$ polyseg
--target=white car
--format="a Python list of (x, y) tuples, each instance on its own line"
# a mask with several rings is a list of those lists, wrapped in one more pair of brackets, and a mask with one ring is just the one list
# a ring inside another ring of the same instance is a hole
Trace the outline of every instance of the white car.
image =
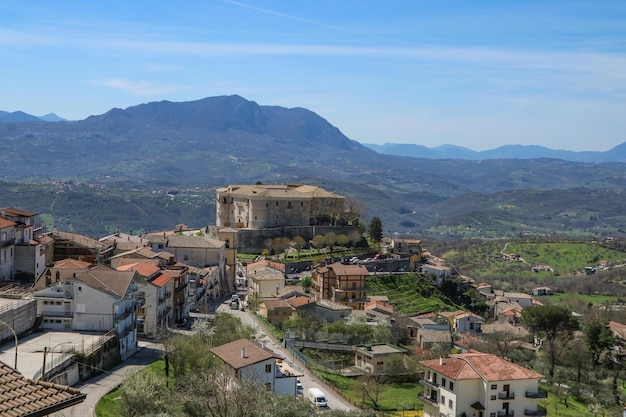
[(296, 386), (297, 390), (302, 390), (303, 388), (303, 386), (299, 378), (297, 378), (296, 381)]

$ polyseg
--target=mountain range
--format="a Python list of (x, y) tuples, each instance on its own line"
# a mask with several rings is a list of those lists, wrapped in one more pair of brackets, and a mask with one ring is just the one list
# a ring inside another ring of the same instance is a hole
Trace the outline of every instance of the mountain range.
[(410, 144), (386, 143), (382, 145), (374, 144), (365, 144), (363, 145), (382, 154), (433, 159), (461, 159), (474, 160), (497, 159), (533, 159), (544, 158), (559, 159), (569, 161), (593, 163), (612, 162), (626, 162), (626, 142), (625, 142), (607, 151), (580, 151), (556, 150), (541, 146), (535, 145), (526, 146), (522, 145), (505, 145), (494, 149), (482, 151), (475, 151), (468, 148), (452, 145), (446, 145), (430, 148), (422, 145)]
[[(622, 162), (589, 163), (547, 158), (527, 159), (435, 159), (378, 152), (347, 137), (329, 122), (307, 109), (260, 105), (236, 95), (205, 98), (187, 102), (162, 101), (141, 104), (124, 109), (116, 109), (78, 121), (6, 121), (0, 124), (0, 206), (18, 206), (27, 200), (29, 205), (21, 208), (42, 213), (53, 218), (82, 216), (79, 231), (95, 237), (104, 233), (106, 227), (135, 228), (133, 216), (141, 216), (142, 228), (161, 230), (175, 225), (162, 223), (172, 202), (167, 200), (140, 199), (136, 192), (149, 196), (169, 192), (169, 199), (180, 197), (189, 190), (189, 195), (208, 194), (206, 206), (187, 212), (181, 205), (172, 221), (201, 226), (214, 222), (214, 201), (210, 195), (215, 188), (237, 183), (310, 183), (364, 202), (363, 220), (376, 216), (381, 218), (386, 233), (462, 236), (498, 236), (503, 234), (536, 233), (621, 234), (626, 230), (626, 199), (621, 198), (626, 187), (626, 164)], [(73, 184), (70, 202), (69, 192), (50, 194), (50, 182), (63, 181)], [(79, 184), (91, 184), (86, 187), (77, 192)], [(27, 193), (34, 193), (47, 198), (35, 198)], [(120, 190), (114, 197), (111, 190)]]
[(21, 111), (11, 112), (4, 111), (0, 111), (0, 123), (13, 122), (45, 121), (52, 122), (64, 121), (67, 120), (60, 117), (54, 113), (50, 113), (43, 116), (34, 116)]

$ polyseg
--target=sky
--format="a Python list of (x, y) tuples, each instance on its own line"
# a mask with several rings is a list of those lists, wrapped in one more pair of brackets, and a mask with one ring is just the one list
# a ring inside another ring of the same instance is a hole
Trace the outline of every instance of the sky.
[(0, 0), (0, 111), (21, 111), (38, 116), (52, 113), (74, 121), (111, 110), (154, 101), (190, 101), (212, 96), (236, 94), (262, 105), (306, 108), (320, 115), (352, 139), (362, 143), (412, 143), (433, 147), (449, 143), (479, 151), (508, 144), (539, 145), (555, 149), (605, 151), (626, 141), (626, 3), (622, 0), (588, 1), (566, 0), (518, 1), (326, 0), (304, 1), (253, 0), (151, 1)]

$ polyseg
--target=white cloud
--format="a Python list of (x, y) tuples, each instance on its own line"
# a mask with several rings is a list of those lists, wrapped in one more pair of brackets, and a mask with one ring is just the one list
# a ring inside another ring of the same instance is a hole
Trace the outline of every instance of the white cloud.
[(163, 85), (145, 81), (134, 81), (115, 78), (94, 83), (101, 86), (113, 88), (125, 91), (137, 96), (145, 97), (165, 94), (177, 92), (181, 90), (181, 87), (174, 85)]

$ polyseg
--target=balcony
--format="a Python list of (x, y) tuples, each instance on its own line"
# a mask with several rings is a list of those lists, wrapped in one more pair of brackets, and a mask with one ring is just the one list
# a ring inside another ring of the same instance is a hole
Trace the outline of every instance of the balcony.
[(71, 311), (51, 311), (47, 310), (49, 311), (43, 311), (42, 310), (41, 315), (45, 317), (64, 317), (68, 318), (73, 316), (73, 312)]
[(11, 239), (0, 240), (0, 247), (11, 246), (15, 244), (15, 238), (11, 238)]
[(547, 416), (547, 412), (545, 409), (541, 409), (539, 408), (536, 410), (531, 410), (525, 409), (524, 411), (524, 415), (527, 416), (540, 416), (542, 417)]
[(514, 410), (502, 410), (497, 412), (497, 416), (500, 417), (514, 417)]
[(427, 387), (428, 387), (432, 390), (438, 390), (439, 388), (438, 384), (437, 383), (427, 379), (420, 379), (419, 383)]
[(525, 394), (526, 397), (529, 398), (539, 399), (543, 399), (547, 398), (547, 394), (543, 392), (539, 391), (526, 391)]
[(503, 400), (507, 400), (516, 398), (514, 392), (507, 391), (503, 391), (498, 393), (498, 399)]
[(427, 397), (422, 394), (419, 394), (418, 397), (419, 400), (433, 407), (439, 407), (439, 405), (436, 396), (434, 397)]

